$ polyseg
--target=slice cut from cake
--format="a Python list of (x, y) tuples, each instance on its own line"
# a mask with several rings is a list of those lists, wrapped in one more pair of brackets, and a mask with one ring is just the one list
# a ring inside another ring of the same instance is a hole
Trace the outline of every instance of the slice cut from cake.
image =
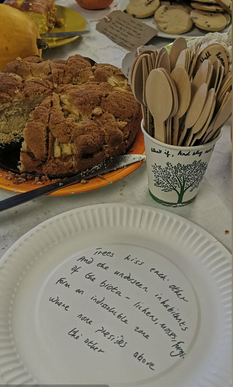
[(56, 15), (55, 0), (5, 0), (4, 4), (11, 6), (18, 9), (26, 14), (30, 18), (33, 20), (37, 27), (39, 34), (43, 34), (46, 33), (54, 27), (56, 22)]

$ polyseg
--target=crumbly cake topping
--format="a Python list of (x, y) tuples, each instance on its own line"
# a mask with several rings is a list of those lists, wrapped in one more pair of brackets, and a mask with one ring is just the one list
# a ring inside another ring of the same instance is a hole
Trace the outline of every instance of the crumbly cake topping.
[[(141, 114), (140, 106), (134, 98), (126, 79), (122, 72), (114, 66), (106, 64), (93, 65), (87, 60), (78, 54), (65, 60), (45, 61), (32, 57), (17, 60), (8, 64), (0, 75), (3, 80), (0, 87), (0, 142), (24, 139), (21, 152), (20, 165), (21, 172), (35, 172), (39, 174), (53, 176), (78, 172), (90, 168), (109, 157), (125, 153), (133, 141), (140, 126)], [(4, 125), (7, 116), (8, 130)]]
[(1, 111), (1, 106), (5, 107), (5, 104), (11, 101), (15, 98), (16, 94), (19, 93), (23, 86), (22, 84), (22, 80), (18, 77), (16, 75), (10, 74), (1, 74), (0, 72), (0, 109)]

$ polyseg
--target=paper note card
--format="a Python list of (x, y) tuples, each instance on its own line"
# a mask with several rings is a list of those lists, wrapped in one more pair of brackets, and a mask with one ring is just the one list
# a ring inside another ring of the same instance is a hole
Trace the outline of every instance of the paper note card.
[(97, 31), (101, 32), (114, 42), (130, 51), (134, 50), (146, 43), (156, 35), (158, 31), (154, 28), (153, 28), (125, 13), (121, 11), (112, 11), (109, 15), (104, 17), (96, 26)]

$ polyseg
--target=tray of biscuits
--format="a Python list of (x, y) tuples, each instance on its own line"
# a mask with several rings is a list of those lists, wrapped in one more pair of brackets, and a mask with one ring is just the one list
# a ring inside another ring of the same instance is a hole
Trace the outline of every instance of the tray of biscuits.
[(118, 5), (118, 9), (144, 22), (148, 25), (157, 29), (158, 33), (156, 36), (173, 39), (182, 36), (185, 38), (199, 37), (211, 32), (227, 32), (229, 29), (231, 24), (232, 0), (207, 0), (179, 1), (141, 0), (121, 0)]

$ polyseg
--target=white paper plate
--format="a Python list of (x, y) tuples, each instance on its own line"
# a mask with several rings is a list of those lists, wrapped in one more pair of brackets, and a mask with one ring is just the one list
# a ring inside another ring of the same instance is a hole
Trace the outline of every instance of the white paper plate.
[(216, 239), (194, 224), (169, 212), (147, 207), (124, 204), (107, 204), (81, 208), (64, 213), (45, 222), (33, 229), (15, 243), (2, 258), (0, 269), (0, 377), (8, 384), (84, 384), (132, 387), (231, 387), (231, 255)]
[[(185, 38), (194, 38), (204, 36), (209, 32), (199, 29), (194, 26), (190, 31), (181, 35), (175, 35), (167, 34), (159, 30), (155, 21), (153, 17), (148, 17), (150, 18), (142, 19), (137, 19), (152, 27), (157, 29), (158, 31), (157, 35), (156, 36), (165, 38), (170, 39), (168, 38), (175, 39), (181, 36)], [(127, 5), (129, 4), (130, 0), (120, 0), (118, 6), (118, 10), (125, 11)], [(229, 30), (231, 23), (219, 32), (223, 33)]]

